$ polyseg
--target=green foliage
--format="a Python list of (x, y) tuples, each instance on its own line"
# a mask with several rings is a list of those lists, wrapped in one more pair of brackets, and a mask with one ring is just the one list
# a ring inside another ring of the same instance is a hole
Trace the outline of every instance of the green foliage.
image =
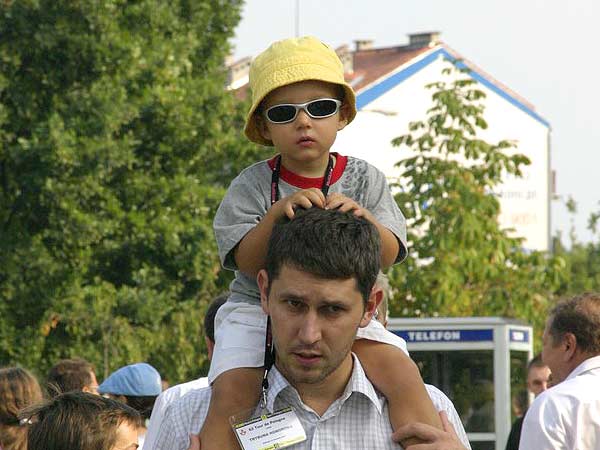
[(229, 50), (228, 42), (239, 19), (241, 0), (163, 0), (111, 1), (23, 0), (3, 3), (0, 12), (0, 280), (0, 365), (19, 363), (43, 373), (57, 358), (78, 355), (92, 360), (102, 376), (124, 364), (144, 360), (156, 365), (169, 380), (176, 381), (197, 376), (205, 355), (200, 325), (207, 302), (226, 286), (227, 276), (221, 275), (212, 228), (212, 218), (227, 185), (240, 169), (256, 159), (261, 150), (245, 141), (240, 133), (244, 108), (226, 89), (223, 62)]
[(407, 217), (410, 257), (405, 265), (392, 271), (392, 284), (399, 287), (393, 313), (412, 316), (484, 316), (493, 315), (522, 318), (535, 325), (538, 332), (543, 328), (543, 318), (540, 314), (546, 307), (555, 286), (559, 283), (563, 261), (537, 252), (527, 253), (522, 248), (522, 240), (509, 236), (509, 230), (501, 229), (498, 222), (500, 205), (492, 191), (506, 175), (521, 176), (521, 167), (530, 163), (525, 156), (514, 152), (515, 143), (505, 140), (491, 144), (478, 137), (478, 131), (488, 128), (484, 116), (484, 93), (477, 89), (476, 82), (467, 76), (455, 63), (444, 71), (445, 80), (427, 86), (434, 91), (426, 119), (410, 124), (409, 133), (394, 139), (393, 145), (408, 147), (412, 155), (396, 164), (401, 168), (400, 187), (396, 200)]
[[(560, 233), (554, 239), (554, 253), (558, 256), (562, 257), (566, 262), (566, 275), (562, 282), (557, 290), (557, 296), (562, 297), (567, 297), (576, 295), (586, 292), (600, 292), (600, 241), (598, 237), (597, 223), (600, 217), (600, 212), (591, 212), (588, 222), (588, 227), (596, 239), (584, 244), (578, 240), (573, 225), (569, 233), (570, 241), (570, 248), (567, 248), (562, 241)], [(573, 218), (577, 213), (577, 205), (574, 199), (569, 197), (565, 203), (568, 211)]]

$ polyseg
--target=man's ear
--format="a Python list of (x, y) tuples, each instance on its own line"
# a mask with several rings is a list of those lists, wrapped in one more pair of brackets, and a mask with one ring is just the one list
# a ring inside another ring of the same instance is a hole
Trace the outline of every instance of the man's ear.
[(365, 306), (365, 310), (359, 326), (362, 327), (366, 327), (369, 323), (373, 317), (379, 305), (383, 298), (383, 291), (379, 286), (374, 286), (372, 289), (368, 299)]
[(564, 357), (565, 361), (569, 361), (574, 357), (577, 350), (577, 340), (576, 336), (572, 333), (568, 332), (564, 335), (562, 344), (564, 351)]
[(211, 339), (206, 336), (204, 338), (207, 350), (207, 357), (209, 361), (212, 360), (215, 344)]
[(259, 288), (261, 299), (261, 304), (263, 311), (266, 315), (269, 315), (268, 300), (268, 294), (269, 284), (268, 275), (265, 269), (261, 269), (257, 275), (257, 283)]

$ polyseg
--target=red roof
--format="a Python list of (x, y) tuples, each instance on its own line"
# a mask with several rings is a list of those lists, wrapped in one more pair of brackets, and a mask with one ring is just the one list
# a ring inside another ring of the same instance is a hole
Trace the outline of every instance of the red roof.
[(394, 47), (380, 48), (362, 50), (353, 52), (354, 60), (354, 72), (345, 75), (346, 81), (350, 83), (355, 91), (359, 91), (365, 87), (421, 54), (426, 52), (431, 49), (428, 47), (417, 48), (405, 46), (398, 46)]

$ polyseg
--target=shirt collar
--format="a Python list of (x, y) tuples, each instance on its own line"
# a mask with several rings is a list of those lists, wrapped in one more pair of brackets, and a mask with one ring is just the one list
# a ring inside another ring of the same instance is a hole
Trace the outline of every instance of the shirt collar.
[[(382, 414), (383, 403), (382, 399), (368, 379), (360, 362), (356, 355), (352, 353), (353, 361), (353, 368), (351, 377), (342, 395), (338, 400), (341, 406), (353, 393), (357, 393), (366, 397), (373, 403), (379, 413)], [(267, 409), (272, 412), (274, 409), (274, 404), (279, 395), (285, 390), (292, 389), (299, 400), (300, 398), (295, 389), (278, 370), (276, 366), (273, 366), (268, 375), (269, 387), (267, 394)]]
[(584, 361), (571, 372), (566, 379), (567, 380), (575, 377), (593, 369), (600, 368), (600, 355), (593, 357), (589, 358)]

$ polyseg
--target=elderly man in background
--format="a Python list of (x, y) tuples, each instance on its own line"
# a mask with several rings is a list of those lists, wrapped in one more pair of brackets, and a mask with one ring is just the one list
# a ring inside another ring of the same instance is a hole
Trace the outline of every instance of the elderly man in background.
[(519, 447), (522, 450), (596, 450), (600, 449), (600, 294), (588, 293), (561, 302), (553, 308), (547, 321), (543, 336), (542, 360), (551, 370), (553, 387), (539, 395), (526, 414)]

